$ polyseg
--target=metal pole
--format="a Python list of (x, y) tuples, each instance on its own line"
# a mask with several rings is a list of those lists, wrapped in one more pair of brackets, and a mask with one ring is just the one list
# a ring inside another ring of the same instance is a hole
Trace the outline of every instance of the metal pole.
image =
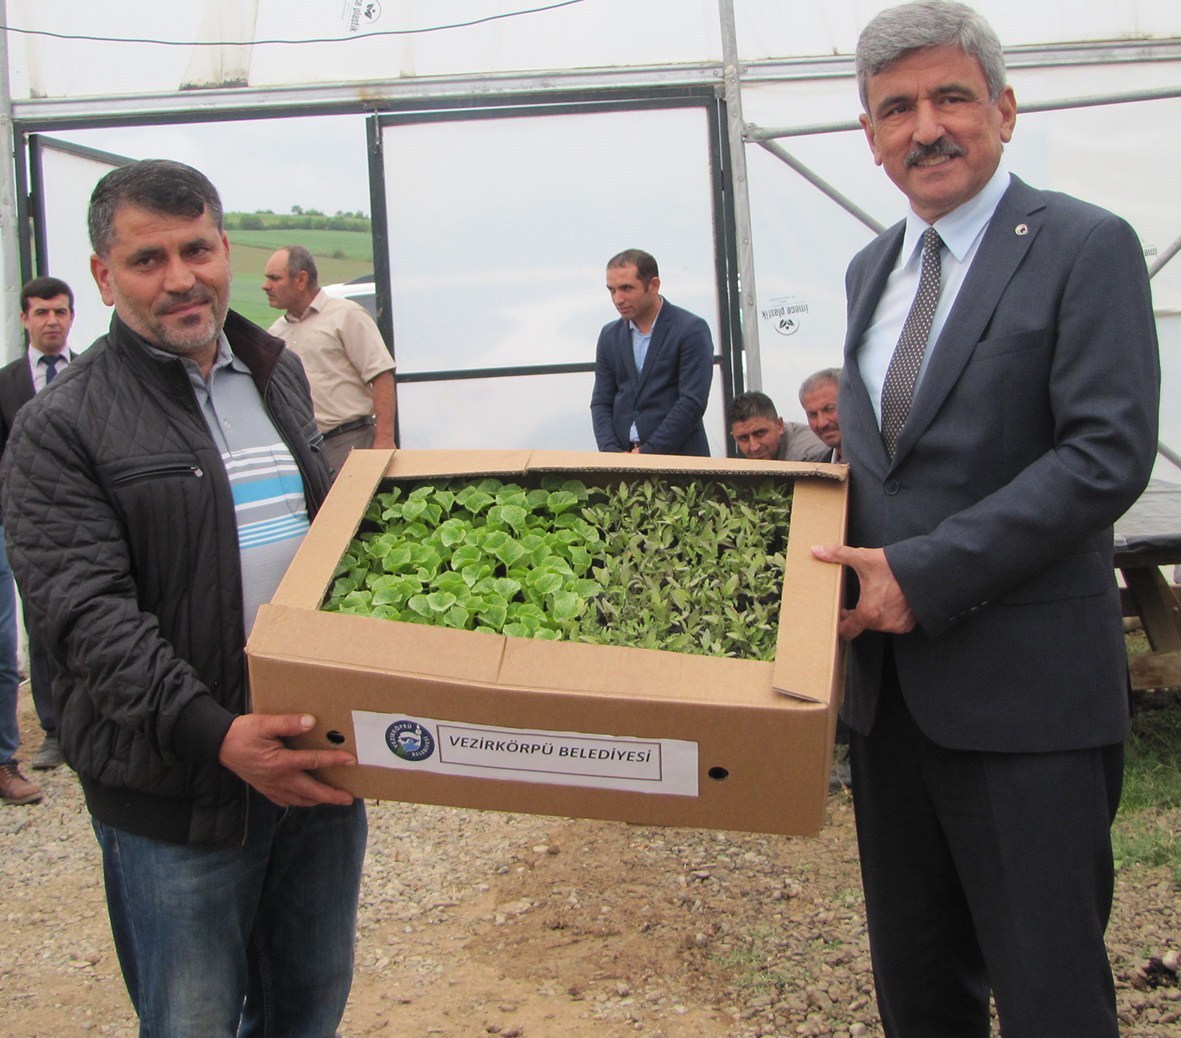
[(1178, 236), (1156, 259), (1149, 269), (1148, 274), (1150, 279), (1156, 275), (1181, 249), (1181, 236)]
[(20, 279), (18, 223), (15, 182), (15, 153), (7, 42), (7, 13), (6, 0), (0, 0), (0, 66), (0, 142), (4, 142), (5, 154), (0, 162), (0, 245), (4, 274), (0, 304), (3, 308), (4, 356), (8, 359), (15, 359), (25, 348), (19, 308)]
[(768, 140), (759, 140), (759, 145), (778, 158), (798, 173), (806, 180), (877, 234), (881, 234), (887, 227), (872, 217), (825, 180), (775, 142)]
[[(1019, 104), (1019, 114), (1046, 113), (1081, 108), (1170, 99), (1181, 97), (1181, 87), (1155, 90), (1117, 93)], [(788, 127), (763, 127), (749, 123), (745, 128), (746, 140), (758, 142), (793, 136), (803, 136), (853, 131), (861, 129), (859, 121), (849, 120), (833, 123)]]
[(734, 193), (734, 216), (737, 245), (742, 317), (741, 339), (745, 358), (745, 386), (752, 390), (762, 390), (761, 363), (758, 330), (758, 311), (755, 281), (747, 169), (745, 158), (738, 55), (733, 0), (719, 0), (719, 12), (723, 50), (724, 81)]
[(1158, 453), (1176, 466), (1181, 468), (1181, 457), (1174, 451), (1161, 441), (1158, 441), (1158, 445), (1157, 449)]

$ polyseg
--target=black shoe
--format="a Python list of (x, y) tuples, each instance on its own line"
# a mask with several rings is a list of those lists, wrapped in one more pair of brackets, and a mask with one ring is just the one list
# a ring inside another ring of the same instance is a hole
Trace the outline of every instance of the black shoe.
[(64, 760), (57, 737), (53, 735), (45, 735), (41, 745), (33, 756), (30, 764), (34, 770), (51, 770), (63, 764)]

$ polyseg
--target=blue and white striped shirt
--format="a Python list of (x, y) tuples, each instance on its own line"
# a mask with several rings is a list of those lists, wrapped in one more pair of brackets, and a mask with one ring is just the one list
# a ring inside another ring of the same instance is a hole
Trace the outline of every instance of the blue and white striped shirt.
[(249, 636), (259, 606), (271, 599), (309, 527), (303, 482), (295, 460), (270, 418), (247, 365), (233, 354), (223, 333), (219, 343), (217, 357), (206, 381), (195, 362), (182, 357), (209, 430), (218, 447), (231, 485), (237, 522), (241, 564), (243, 602), (246, 632)]

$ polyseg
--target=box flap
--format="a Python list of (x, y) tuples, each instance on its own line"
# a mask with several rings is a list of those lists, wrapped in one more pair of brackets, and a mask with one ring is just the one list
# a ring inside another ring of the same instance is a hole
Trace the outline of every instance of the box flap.
[(396, 451), (385, 474), (395, 478), (418, 478), (429, 479), (463, 475), (487, 475), (522, 474), (526, 471), (531, 451), (526, 449), (508, 450), (424, 450)]
[[(800, 476), (813, 476), (844, 482), (847, 478), (848, 466), (823, 463), (807, 463), (665, 455), (600, 452), (583, 452), (548, 450), (535, 450), (530, 453), (527, 464), (528, 470), (542, 472), (555, 470), (600, 471), (640, 470), (646, 474), (675, 473), (713, 475), (722, 472), (766, 475), (769, 471)], [(463, 452), (469, 454), (484, 452)]]
[(297, 661), (328, 661), (364, 670), (435, 677), (489, 685), (497, 684), (505, 640), (503, 635), (397, 622), (381, 619), (270, 604), (261, 606), (247, 646), (250, 655)]
[(388, 450), (354, 450), (350, 454), (272, 599), (273, 604), (318, 609), (339, 561), (355, 535), (376, 488), (396, 452)]
[(773, 685), (778, 692), (794, 697), (826, 703), (839, 691), (841, 642), (835, 637), (841, 602), (842, 567), (814, 559), (810, 547), (819, 544), (844, 544), (848, 484), (814, 480), (796, 480), (784, 580), (784, 599), (781, 607)]
[(625, 696), (717, 703), (756, 702), (771, 695), (772, 663), (620, 646), (597, 645), (507, 637), (500, 675), (501, 684), (517, 688), (549, 688)]

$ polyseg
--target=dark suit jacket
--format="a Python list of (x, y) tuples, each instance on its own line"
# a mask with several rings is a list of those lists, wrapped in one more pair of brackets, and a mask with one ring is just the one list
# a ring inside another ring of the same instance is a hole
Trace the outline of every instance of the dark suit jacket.
[(702, 420), (707, 405), (713, 370), (713, 344), (708, 327), (703, 319), (664, 300), (655, 323), (643, 369), (636, 373), (629, 323), (622, 318), (603, 327), (597, 344), (595, 382), (591, 403), (594, 433), (600, 451), (629, 451), (629, 429), (634, 420), (645, 453), (709, 456), (709, 447)]
[(27, 357), (23, 355), (0, 369), (0, 456), (2, 456), (17, 411), (26, 403), (34, 397), (35, 392)]
[[(857, 362), (857, 350), (901, 247), (903, 224), (888, 230), (855, 258), (847, 274), (849, 322), (839, 400), (844, 460), (852, 465), (849, 544), (884, 548), (891, 567), (919, 623), (914, 631), (893, 638), (900, 684), (911, 712), (926, 734), (940, 744), (959, 749), (1036, 752), (1110, 744), (1123, 739), (1126, 723), (1126, 661), (1112, 561), (1112, 524), (1142, 491), (1154, 462), (1160, 366), (1146, 270), (1138, 238), (1125, 222), (1103, 210), (1057, 193), (1036, 191), (1014, 178), (996, 211), (934, 350), (892, 462), (888, 459)], [(853, 642), (844, 715), (854, 729), (868, 735), (876, 710), (885, 635), (868, 631)]]

